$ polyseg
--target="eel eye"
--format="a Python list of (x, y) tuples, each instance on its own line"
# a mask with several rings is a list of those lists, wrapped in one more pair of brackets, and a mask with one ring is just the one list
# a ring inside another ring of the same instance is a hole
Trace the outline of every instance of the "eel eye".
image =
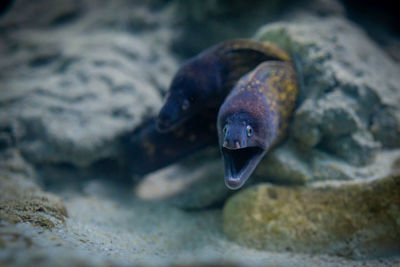
[(185, 99), (185, 101), (184, 99), (181, 106), (182, 110), (186, 111), (184, 110), (187, 110), (189, 108), (190, 104), (189, 100)]
[(248, 137), (251, 137), (253, 134), (253, 128), (249, 125), (247, 125), (246, 129), (246, 133)]
[(225, 125), (223, 129), (223, 133), (226, 134), (227, 131), (227, 127), (229, 126)]

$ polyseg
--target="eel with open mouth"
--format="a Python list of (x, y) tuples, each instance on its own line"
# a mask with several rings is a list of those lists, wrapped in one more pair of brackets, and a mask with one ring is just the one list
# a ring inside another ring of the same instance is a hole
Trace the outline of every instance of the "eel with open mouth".
[(252, 71), (241, 78), (221, 106), (218, 115), (217, 124), (220, 146), (225, 168), (225, 183), (229, 189), (237, 189), (241, 187), (250, 176), (266, 153), (270, 149), (282, 140), (285, 136), (289, 119), (295, 106), (298, 92), (298, 80), (296, 72), (291, 62), (275, 61), (268, 61), (259, 65)]
[(225, 172), (225, 178), (226, 184), (229, 188), (234, 189), (241, 187), (246, 179), (243, 177), (249, 177), (256, 167), (266, 152), (262, 149), (258, 147), (248, 147), (236, 149), (231, 149), (226, 147), (222, 147), (222, 152), (224, 160)]

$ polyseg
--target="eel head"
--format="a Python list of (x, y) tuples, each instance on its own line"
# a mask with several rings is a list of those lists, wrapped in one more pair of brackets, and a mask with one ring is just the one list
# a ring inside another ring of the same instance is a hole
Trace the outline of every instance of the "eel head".
[(220, 129), (220, 138), (221, 152), (223, 157), (225, 170), (225, 183), (228, 188), (235, 190), (243, 186), (267, 151), (267, 147), (263, 139), (265, 138), (260, 138), (257, 125), (245, 119), (239, 114), (234, 114), (237, 115), (227, 119), (222, 129)]
[(201, 57), (195, 57), (183, 64), (174, 77), (171, 84), (168, 92), (165, 98), (165, 102), (159, 114), (157, 121), (158, 130), (162, 132), (167, 132), (172, 130), (186, 121), (208, 108), (214, 106), (217, 101), (216, 99), (217, 89), (220, 87), (221, 81), (217, 62), (205, 60)]
[(194, 112), (191, 106), (193, 103), (193, 98), (189, 97), (186, 97), (183, 93), (179, 92), (178, 93), (174, 92), (169, 92), (166, 97), (165, 102), (159, 113), (156, 123), (157, 129), (161, 132), (168, 132), (174, 129), (180, 125), (188, 119), (193, 116)]

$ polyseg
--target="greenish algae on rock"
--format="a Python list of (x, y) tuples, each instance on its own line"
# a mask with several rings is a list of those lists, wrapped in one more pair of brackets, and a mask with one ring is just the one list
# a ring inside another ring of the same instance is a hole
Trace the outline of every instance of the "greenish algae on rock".
[(60, 198), (52, 194), (45, 193), (35, 184), (24, 177), (16, 175), (12, 176), (2, 174), (0, 177), (0, 221), (4, 221), (15, 224), (22, 222), (29, 222), (35, 225), (50, 229), (57, 225), (64, 222), (64, 220), (67, 215), (66, 209)]
[(367, 258), (379, 256), (388, 256), (400, 253), (400, 176), (397, 175), (367, 183), (348, 184), (338, 187), (334, 186), (318, 187), (281, 187), (264, 184), (259, 185), (240, 192), (227, 201), (223, 211), (223, 228), (228, 237), (244, 245), (258, 249), (278, 251), (289, 251), (311, 253), (323, 253), (332, 254), (355, 258)]

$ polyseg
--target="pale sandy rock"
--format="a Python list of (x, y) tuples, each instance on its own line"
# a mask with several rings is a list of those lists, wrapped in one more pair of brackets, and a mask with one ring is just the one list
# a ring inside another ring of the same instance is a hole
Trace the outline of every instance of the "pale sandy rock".
[(398, 255), (400, 249), (400, 176), (391, 176), (374, 182), (334, 186), (328, 186), (315, 188), (297, 187), (281, 187), (265, 184), (261, 184), (248, 189), (237, 194), (229, 200), (224, 208), (223, 217), (223, 224), (224, 232), (233, 240), (250, 247), (271, 251), (288, 251), (308, 253), (325, 253), (358, 258), (370, 258), (380, 256)]

